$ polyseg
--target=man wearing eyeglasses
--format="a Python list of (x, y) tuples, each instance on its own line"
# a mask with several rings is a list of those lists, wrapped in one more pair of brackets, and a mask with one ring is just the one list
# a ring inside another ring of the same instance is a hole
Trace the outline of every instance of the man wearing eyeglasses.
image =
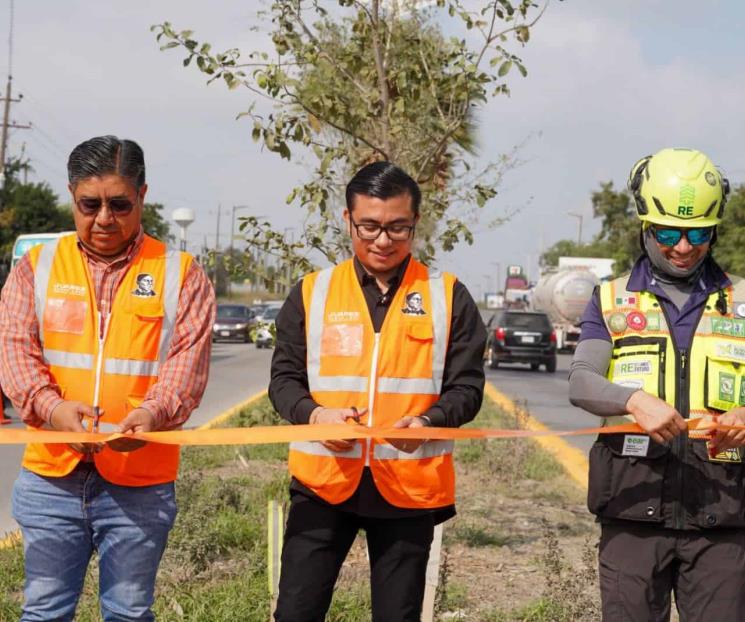
[[(165, 244), (143, 233), (142, 212), (146, 193), (144, 153), (136, 142), (101, 135), (79, 144), (68, 157), (68, 174), (76, 232), (29, 251), (13, 269), (2, 292), (0, 307), (0, 377), (3, 387), (28, 426), (63, 431), (144, 432), (180, 428), (200, 402), (207, 380), (215, 303), (213, 290), (202, 268), (188, 254), (169, 250)], [(89, 563), (96, 550), (100, 569), (99, 592), (102, 618), (106, 621), (153, 620), (154, 579), (176, 514), (174, 485), (179, 463), (178, 447), (122, 438), (108, 444), (28, 444), (13, 492), (13, 515), (21, 527), (24, 544), (25, 597), (21, 621), (72, 621)]]
[[(417, 183), (401, 169), (387, 162), (376, 162), (361, 169), (347, 185), (344, 218), (351, 240), (354, 259), (304, 277), (290, 294), (276, 320), (277, 343), (273, 359), (269, 395), (280, 416), (296, 424), (360, 423), (364, 425), (402, 428), (457, 427), (473, 419), (481, 406), (484, 384), (482, 361), (486, 332), (477, 309), (466, 288), (451, 275), (428, 268), (411, 256), (421, 197)], [(364, 441), (344, 440), (290, 443), (291, 503), (284, 542), (276, 619), (280, 622), (320, 622), (325, 619), (339, 570), (360, 528), (365, 530), (371, 569), (372, 617), (376, 622), (419, 621), (421, 614), (426, 567), (435, 524), (454, 516), (455, 488), (451, 441), (377, 440)]]
[(640, 221), (642, 254), (629, 274), (602, 284), (583, 315), (581, 336), (570, 371), (570, 401), (603, 418), (606, 424), (636, 422), (644, 433), (599, 435), (590, 453), (588, 507), (600, 521), (599, 572), (604, 620), (669, 621), (673, 590), (681, 620), (715, 619), (745, 622), (745, 487), (743, 483), (743, 451), (745, 432), (720, 430), (705, 436), (687, 431), (687, 418), (704, 418), (730, 425), (745, 425), (745, 280), (723, 272), (711, 255), (729, 191), (729, 183), (703, 153), (686, 149), (666, 149), (640, 160), (631, 170), (628, 186)]

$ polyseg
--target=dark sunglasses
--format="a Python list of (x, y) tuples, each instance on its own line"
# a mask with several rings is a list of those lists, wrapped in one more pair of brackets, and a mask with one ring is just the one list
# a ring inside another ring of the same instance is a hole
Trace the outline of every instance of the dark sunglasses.
[(704, 244), (710, 241), (712, 237), (714, 228), (713, 227), (681, 229), (663, 228), (652, 227), (652, 231), (657, 242), (663, 246), (672, 247), (678, 244), (684, 235), (691, 245), (695, 246)]
[[(112, 214), (121, 216), (128, 215), (134, 209), (134, 205), (128, 198), (112, 198), (105, 201)], [(91, 216), (97, 213), (101, 208), (104, 202), (101, 198), (82, 198), (77, 201), (76, 204), (80, 212), (84, 215)]]

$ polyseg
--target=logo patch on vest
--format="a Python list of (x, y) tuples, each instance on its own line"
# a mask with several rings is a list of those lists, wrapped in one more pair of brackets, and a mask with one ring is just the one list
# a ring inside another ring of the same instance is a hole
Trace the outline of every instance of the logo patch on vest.
[(615, 300), (615, 306), (626, 306), (635, 305), (637, 301), (636, 296), (632, 296), (616, 297)]
[(723, 372), (719, 372), (719, 400), (730, 402), (735, 402), (735, 375)]
[(621, 333), (626, 329), (627, 325), (626, 316), (622, 313), (614, 313), (609, 317), (608, 322), (609, 326), (612, 332), (617, 333)]
[(69, 295), (84, 297), (86, 293), (86, 287), (81, 285), (62, 283), (54, 283), (52, 290), (54, 294)]
[(633, 311), (628, 314), (626, 318), (629, 328), (636, 331), (641, 331), (645, 329), (647, 325), (647, 319), (645, 315), (641, 312), (637, 311)]
[(327, 318), (328, 322), (335, 323), (358, 322), (360, 319), (360, 312), (356, 311), (333, 311), (328, 313)]
[(418, 292), (414, 291), (406, 295), (405, 301), (405, 305), (401, 310), (403, 314), (410, 315), (427, 315), (423, 308), (423, 300), (422, 295)]
[(622, 456), (645, 457), (647, 456), (650, 442), (650, 438), (648, 436), (636, 435), (624, 435), (624, 443), (622, 451)]
[(153, 288), (154, 283), (154, 279), (152, 275), (148, 273), (141, 273), (136, 276), (137, 288), (131, 292), (133, 296), (142, 297), (152, 297), (157, 295)]
[(718, 334), (735, 337), (745, 337), (745, 320), (741, 319), (732, 319), (728, 318), (712, 317), (711, 320), (712, 332)]
[(647, 329), (650, 331), (656, 331), (660, 330), (661, 323), (660, 322), (660, 312), (648, 312), (646, 316), (647, 320)]
[[(742, 447), (734, 447), (736, 448), (731, 448), (719, 453), (714, 456), (709, 456), (709, 461), (717, 462), (738, 463), (744, 462), (743, 461)], [(707, 449), (710, 445), (707, 440)]]
[(648, 375), (652, 373), (652, 369), (650, 361), (641, 361), (633, 362), (617, 361), (614, 366), (614, 376), (631, 375)]
[(745, 345), (742, 345), (734, 343), (716, 343), (715, 350), (718, 357), (733, 359), (745, 362)]

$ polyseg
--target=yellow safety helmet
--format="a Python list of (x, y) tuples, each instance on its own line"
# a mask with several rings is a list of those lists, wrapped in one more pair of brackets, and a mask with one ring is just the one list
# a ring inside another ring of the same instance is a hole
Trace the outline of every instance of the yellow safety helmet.
[(638, 217), (642, 222), (675, 227), (705, 227), (717, 225), (721, 222), (729, 189), (729, 183), (706, 155), (697, 150), (668, 148), (641, 159), (631, 169), (628, 184), (628, 188), (634, 199)]

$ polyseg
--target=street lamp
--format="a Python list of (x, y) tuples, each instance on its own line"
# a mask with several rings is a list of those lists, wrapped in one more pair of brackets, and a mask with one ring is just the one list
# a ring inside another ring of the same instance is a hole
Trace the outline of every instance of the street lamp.
[(187, 251), (187, 227), (193, 222), (195, 218), (193, 209), (188, 208), (177, 208), (172, 213), (172, 219), (180, 226), (180, 245), (181, 251)]
[(579, 246), (583, 243), (581, 241), (582, 239), (582, 228), (583, 214), (574, 212), (569, 212), (568, 215), (578, 219), (578, 238), (577, 242)]

